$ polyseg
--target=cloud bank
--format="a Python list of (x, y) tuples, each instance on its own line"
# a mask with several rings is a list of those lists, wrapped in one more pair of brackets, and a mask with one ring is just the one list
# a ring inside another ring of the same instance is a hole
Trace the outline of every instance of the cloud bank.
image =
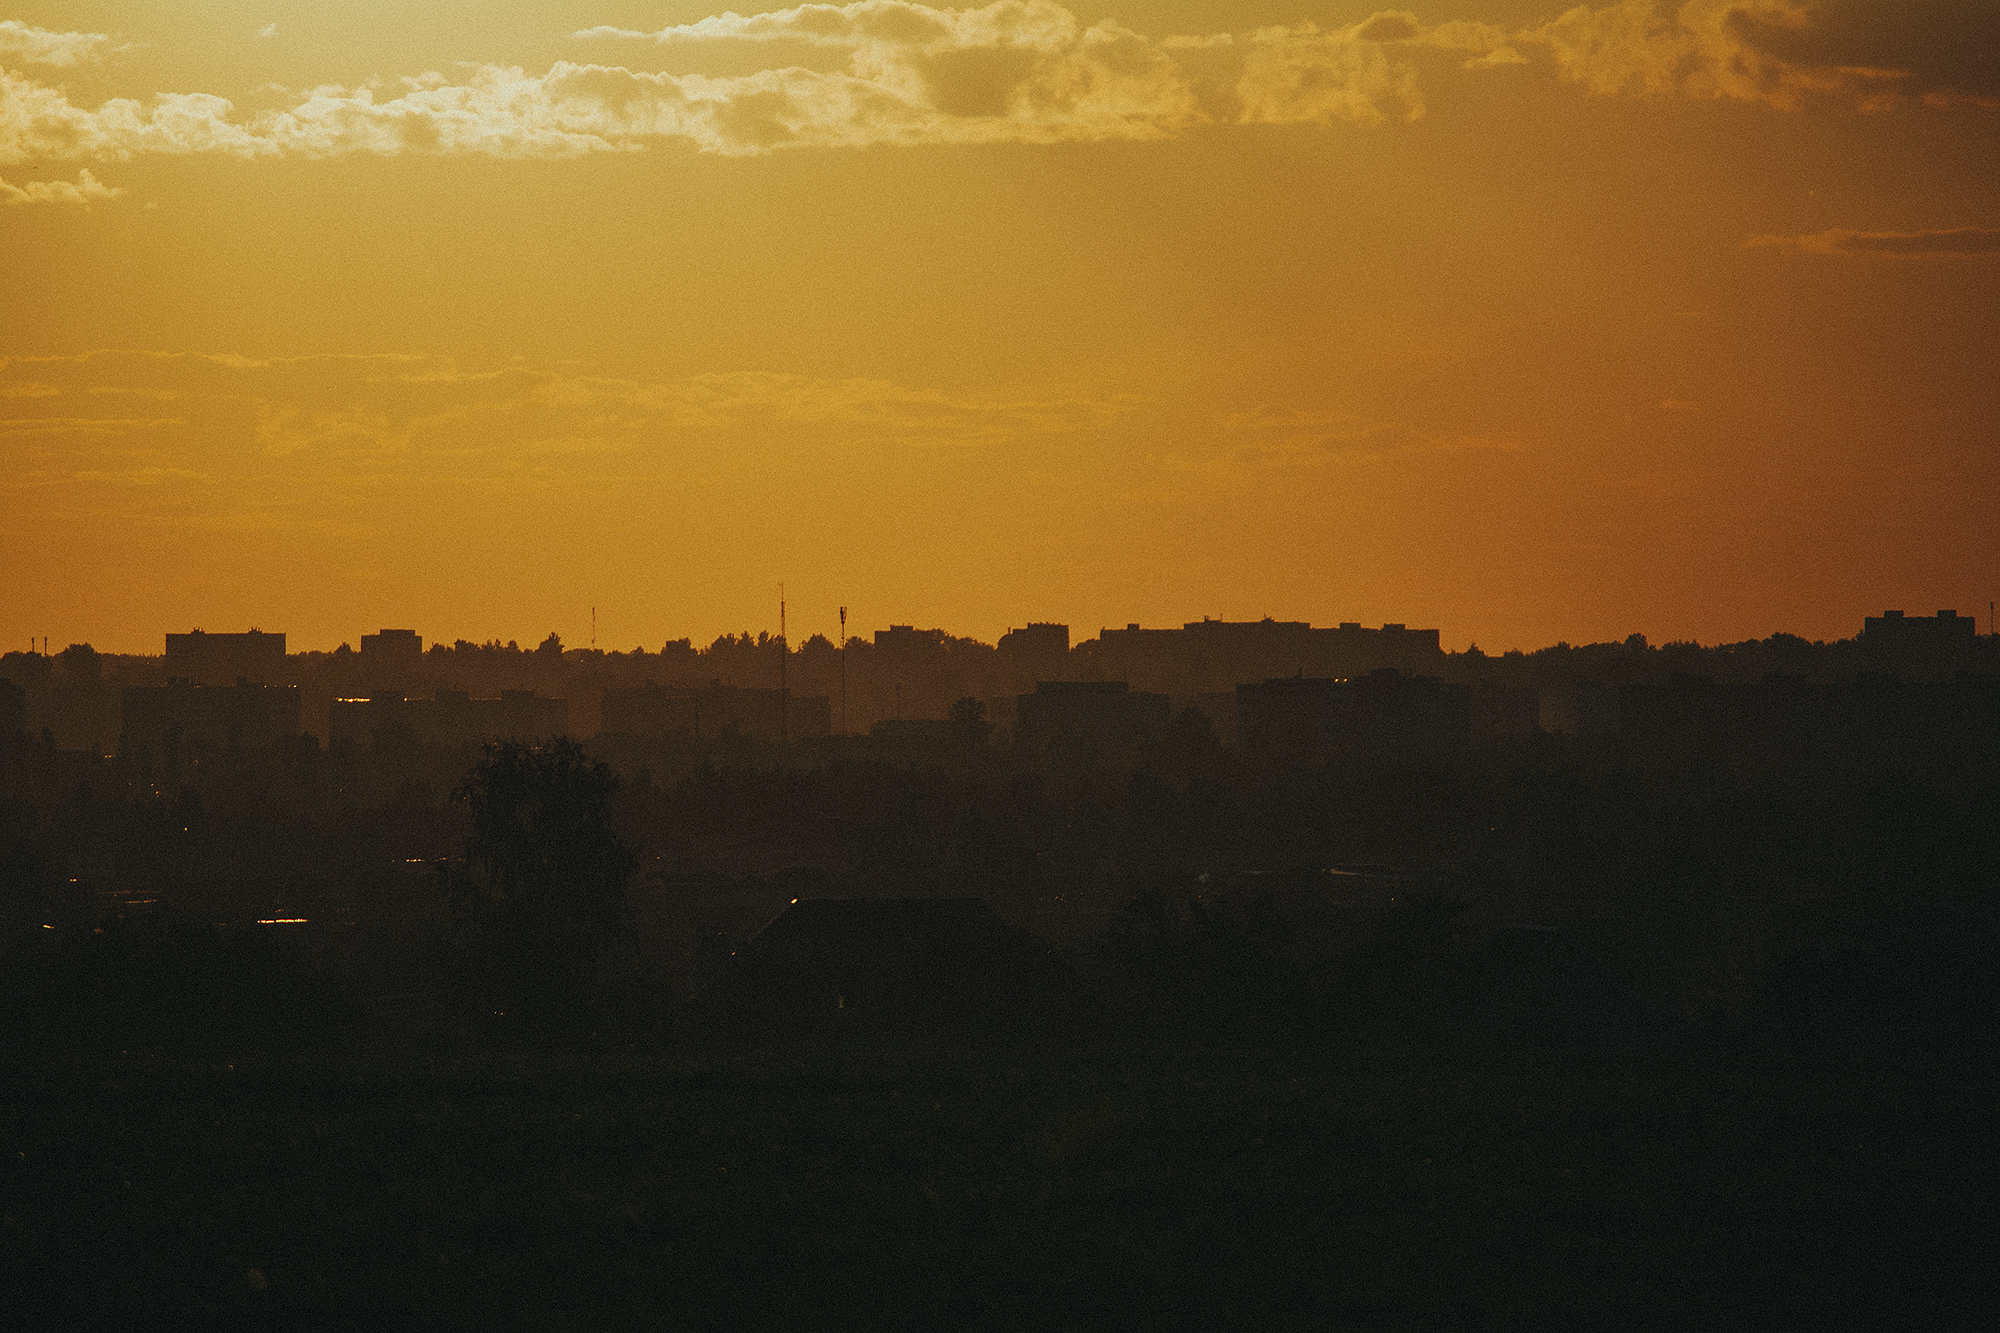
[[(847, 53), (845, 69), (772, 68), (728, 77), (650, 73), (612, 64), (559, 62), (544, 72), (484, 64), (380, 86), (315, 88), (293, 106), (241, 116), (229, 99), (197, 91), (76, 106), (64, 90), (13, 69), (0, 69), (0, 165), (39, 161), (117, 161), (141, 154), (207, 154), (249, 158), (428, 153), (537, 158), (634, 151), (669, 141), (728, 156), (804, 147), (1127, 141), (1167, 138), (1202, 124), (1382, 124), (1423, 115), (1422, 73), (1443, 63), (1475, 71), (1539, 63), (1595, 95), (1737, 99), (1789, 110), (1822, 95), (1874, 109), (1909, 101), (2000, 106), (2000, 6), (1917, 0), (1689, 0), (1677, 7), (1645, 0), (1579, 8), (1517, 32), (1470, 20), (1426, 25), (1411, 11), (1384, 10), (1346, 27), (1298, 26), (1153, 39), (1108, 19), (1087, 25), (1054, 0), (1006, 0), (957, 11), (897, 0), (861, 0), (742, 15), (730, 12), (648, 33), (601, 26), (574, 34), (586, 42), (697, 48), (714, 42), (788, 44)], [(98, 59), (113, 48), (104, 34), (52, 33), (11, 21), (0, 25), (0, 59), (60, 67)]]

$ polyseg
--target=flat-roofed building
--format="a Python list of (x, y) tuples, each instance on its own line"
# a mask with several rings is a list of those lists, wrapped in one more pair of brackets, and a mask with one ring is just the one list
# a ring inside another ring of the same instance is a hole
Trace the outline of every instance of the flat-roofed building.
[(139, 773), (155, 777), (180, 773), (187, 763), (225, 757), (246, 758), (301, 735), (301, 700), (299, 688), (242, 682), (227, 686), (204, 685), (177, 678), (164, 686), (124, 688), (119, 756)]
[(1353, 680), (1294, 677), (1240, 685), (1236, 689), (1238, 733), (1246, 754), (1262, 762), (1314, 762), (1338, 756), (1390, 761), (1432, 756), (1464, 744), (1472, 732), (1468, 689), (1433, 678), (1406, 676), (1390, 667)]
[(8, 678), (0, 678), (0, 741), (25, 731), (26, 723), (26, 690)]
[(240, 680), (255, 684), (281, 675), (285, 666), (286, 636), (282, 633), (264, 633), (254, 628), (244, 633), (207, 633), (198, 629), (185, 634), (165, 635), (165, 665), (167, 677), (210, 686), (230, 685)]
[(503, 690), (498, 698), (474, 699), (465, 691), (438, 689), (430, 699), (386, 695), (332, 701), (329, 717), (329, 735), (333, 743), (377, 747), (398, 743), (457, 749), (495, 741), (536, 742), (567, 734), (569, 727), (568, 700), (541, 697), (532, 691)]
[(996, 646), (996, 659), (1009, 685), (1030, 686), (1039, 681), (1060, 679), (1068, 673), (1070, 649), (1070, 629), (1064, 624), (1037, 622), (1022, 628), (1011, 629), (1000, 638)]
[(1959, 615), (1954, 609), (1942, 609), (1933, 616), (1908, 616), (1901, 610), (1886, 610), (1881, 617), (1864, 617), (1863, 642), (1891, 645), (1968, 642), (1976, 636), (1976, 617)]
[(1167, 695), (1132, 690), (1126, 681), (1061, 681), (1038, 683), (1034, 693), (1018, 696), (1015, 707), (1015, 744), (1032, 749), (1067, 742), (1128, 742), (1148, 740), (1165, 732), (1171, 716), (1171, 704)]
[(646, 685), (641, 687), (606, 689), (601, 704), (601, 732), (608, 734), (659, 737), (683, 734), (693, 739), (711, 739), (732, 733), (774, 740), (782, 735), (795, 740), (830, 735), (832, 711), (828, 697), (790, 695), (775, 689), (742, 688), (718, 684), (703, 687)]
[(1372, 629), (1350, 621), (1331, 628), (1269, 619), (1240, 623), (1206, 619), (1176, 628), (1146, 629), (1135, 623), (1120, 629), (1106, 629), (1079, 649), (1098, 675), (1173, 694), (1210, 692), (1282, 677), (1358, 678), (1380, 669), (1394, 669), (1406, 675), (1435, 674), (1443, 665), (1439, 631), (1391, 623)]
[(414, 662), (422, 657), (422, 638), (413, 630), (401, 629), (381, 629), (376, 633), (361, 635), (360, 651), (364, 658), (386, 662)]

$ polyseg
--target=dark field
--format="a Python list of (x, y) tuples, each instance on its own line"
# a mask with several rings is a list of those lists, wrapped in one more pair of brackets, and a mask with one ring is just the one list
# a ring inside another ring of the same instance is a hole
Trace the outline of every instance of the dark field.
[(1995, 1184), (1995, 1076), (1950, 1056), (1710, 1050), (1613, 1054), (1289, 1056), (1166, 1053), (754, 1057), (522, 1055), (471, 1060), (206, 1064), (145, 1059), (15, 1065), (0, 1072), (0, 1280), (21, 1327), (611, 1327), (1676, 1329), (1979, 1326), (1996, 1306), (1988, 1228)]

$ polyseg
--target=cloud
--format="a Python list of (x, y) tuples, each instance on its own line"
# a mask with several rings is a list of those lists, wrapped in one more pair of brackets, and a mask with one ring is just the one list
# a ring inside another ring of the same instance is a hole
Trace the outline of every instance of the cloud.
[(1878, 232), (1838, 229), (1800, 236), (1755, 235), (1744, 242), (1744, 248), (1772, 248), (1791, 253), (1831, 256), (1953, 257), (1983, 257), (2000, 255), (2000, 228), (1961, 227), (1949, 229), (1903, 232)]
[(2000, 109), (2000, 7), (1987, 0), (1812, 0), (1804, 23), (1773, 23), (1747, 12), (1735, 22), (1737, 36), (1747, 45), (1793, 68), (1826, 70), (1863, 67), (1898, 71), (1897, 94), (1939, 106), (1963, 101)]
[(1600, 7), (1576, 6), (1551, 21), (1514, 32), (1477, 20), (1454, 20), (1427, 27), (1410, 11), (1385, 9), (1345, 28), (1322, 31), (1310, 23), (1249, 33), (1172, 36), (1154, 43), (1107, 22), (1082, 31), (1072, 13), (1046, 0), (1008, 0), (976, 10), (943, 10), (897, 0), (868, 0), (840, 7), (823, 4), (748, 16), (732, 12), (646, 34), (602, 26), (577, 36), (643, 38), (667, 45), (717, 41), (787, 41), (857, 50), (856, 75), (907, 74), (900, 54), (933, 58), (952, 52), (1062, 52), (1080, 33), (1115, 32), (1153, 59), (1165, 52), (1233, 50), (1243, 54), (1242, 120), (1249, 123), (1342, 119), (1366, 123), (1422, 114), (1414, 67), (1390, 50), (1428, 48), (1467, 53), (1466, 69), (1528, 64), (1524, 49), (1551, 57), (1561, 77), (1600, 95), (1673, 96), (1756, 101), (1791, 110), (1812, 94), (1838, 94), (1873, 110), (1916, 98), (1937, 106), (1966, 102), (2000, 108), (2000, 6), (1985, 0), (1626, 0)]
[(0, 436), (46, 436), (70, 434), (123, 434), (144, 429), (185, 424), (180, 418), (137, 418), (131, 417), (111, 418), (52, 416), (30, 418), (0, 418)]
[[(683, 142), (705, 152), (748, 156), (786, 147), (1125, 141), (1168, 138), (1202, 124), (1392, 123), (1423, 115), (1422, 63), (1448, 51), (1473, 71), (1551, 60), (1559, 76), (1600, 95), (1741, 99), (1792, 109), (1810, 94), (1840, 94), (1874, 108), (1918, 98), (1941, 106), (1988, 97), (1996, 21), (1968, 4), (1956, 19), (1892, 24), (1855, 0), (1690, 0), (1674, 9), (1646, 0), (1579, 8), (1520, 32), (1466, 19), (1426, 27), (1411, 11), (1381, 10), (1345, 27), (1294, 26), (1154, 40), (1108, 20), (1087, 24), (1053, 0), (1005, 0), (959, 11), (894, 0), (863, 0), (742, 15), (730, 12), (648, 33), (608, 27), (583, 30), (578, 38), (694, 48), (706, 43), (792, 43), (848, 53), (845, 69), (771, 68), (727, 76), (651, 73), (609, 64), (558, 62), (542, 73), (488, 63), (380, 87), (319, 86), (286, 107), (241, 115), (227, 98), (201, 92), (112, 99), (93, 109), (71, 103), (67, 91), (0, 68), (0, 163), (122, 160), (140, 154), (210, 154), (252, 159), (422, 152), (520, 158), (638, 151), (662, 142)], [(10, 22), (0, 32), (20, 57), (54, 65), (98, 58), (108, 37), (51, 33)], [(1952, 9), (1952, 0), (1909, 1), (1890, 13)]]
[(1319, 466), (1338, 462), (1377, 461), (1391, 457), (1424, 454), (1521, 451), (1524, 442), (1511, 436), (1445, 435), (1402, 424), (1374, 421), (1344, 411), (1262, 411), (1231, 414), (1218, 421), (1227, 439), (1233, 440), (1232, 458), (1265, 467)]
[[(793, 67), (726, 77), (638, 72), (621, 66), (559, 62), (542, 74), (492, 65), (472, 67), (454, 80), (434, 73), (403, 81), (399, 89), (320, 87), (289, 108), (239, 117), (231, 101), (208, 93), (160, 94), (147, 103), (118, 97), (93, 110), (72, 104), (64, 91), (0, 69), (0, 164), (42, 160), (119, 160), (138, 154), (212, 154), (249, 158), (426, 152), (541, 158), (637, 150), (674, 139), (720, 154), (756, 154), (783, 147), (1139, 140), (1163, 138), (1207, 119), (1187, 78), (1161, 45), (1108, 21), (1088, 26), (1048, 0), (1001, 0), (978, 10), (948, 11), (885, 0), (841, 6), (812, 6), (747, 17), (727, 14), (641, 36), (658, 43), (794, 40), (850, 51), (847, 71), (823, 72)], [(1413, 70), (1384, 52), (1418, 33), (1413, 18), (1393, 11), (1341, 30), (1271, 29), (1245, 36), (1236, 91), (1243, 123), (1378, 122), (1421, 114)]]
[(140, 153), (225, 155), (242, 158), (325, 157), (361, 152), (388, 155), (419, 151), (511, 157), (556, 157), (642, 149), (654, 141), (681, 140), (714, 154), (755, 154), (781, 147), (1156, 139), (1198, 118), (1192, 95), (1183, 86), (1153, 79), (1145, 67), (1093, 68), (1093, 61), (1050, 63), (995, 49), (951, 52), (929, 62), (921, 86), (903, 87), (872, 79), (787, 68), (728, 78), (650, 74), (612, 66), (559, 63), (540, 76), (515, 68), (483, 67), (456, 84), (434, 75), (407, 81), (403, 93), (378, 102), (373, 89), (320, 88), (294, 107), (237, 120), (229, 100), (206, 94), (162, 94), (149, 104), (118, 98), (93, 111), (71, 105), (64, 93), (0, 70), (0, 164), (37, 160), (124, 159)]
[(1077, 137), (1152, 137), (1204, 121), (1185, 71), (1167, 54), (1174, 51), (1231, 51), (1243, 64), (1233, 88), (1241, 123), (1298, 123), (1340, 120), (1371, 124), (1422, 114), (1413, 68), (1386, 55), (1385, 46), (1419, 41), (1423, 31), (1413, 14), (1388, 10), (1341, 29), (1323, 31), (1312, 24), (1231, 34), (1145, 38), (1108, 20), (1086, 28), (1066, 9), (1045, 0), (1006, 0), (977, 9), (943, 10), (897, 0), (864, 0), (844, 6), (814, 5), (750, 16), (729, 13), (648, 33), (600, 26), (576, 34), (583, 38), (626, 38), (678, 45), (717, 41), (792, 42), (853, 51), (850, 75), (878, 85), (901, 99), (952, 115), (1021, 118), (1031, 106), (1081, 130)]
[[(975, 9), (946, 10), (895, 0), (863, 0), (846, 6), (812, 5), (748, 16), (727, 13), (649, 33), (605, 27), (578, 32), (580, 38), (639, 39), (669, 46), (725, 41), (788, 42), (849, 51), (848, 69), (842, 74), (813, 74), (803, 70), (766, 71), (750, 80), (785, 79), (794, 110), (782, 135), (757, 138), (756, 148), (792, 141), (873, 142), (1050, 141), (1158, 138), (1203, 119), (1191, 87), (1159, 44), (1108, 20), (1084, 26), (1071, 11), (1045, 0), (1004, 0)], [(702, 80), (702, 90), (724, 96), (739, 90), (754, 95), (767, 89), (742, 80)]]
[(0, 68), (0, 165), (42, 160), (124, 159), (143, 152), (226, 152), (245, 157), (276, 153), (277, 147), (227, 120), (232, 105), (225, 99), (203, 94), (162, 94), (148, 109), (129, 99), (112, 99), (94, 112), (74, 107), (62, 90), (42, 85)]
[(772, 445), (802, 451), (882, 447), (999, 447), (1030, 439), (1078, 435), (1124, 417), (1138, 405), (1123, 399), (978, 397), (870, 379), (837, 379), (748, 371), (649, 380), (593, 375), (560, 368), (519, 366), (471, 372), (449, 358), (407, 355), (316, 356), (270, 359), (220, 355), (106, 351), (78, 355), (0, 359), (0, 397), (8, 406), (0, 431), (20, 460), (27, 445), (44, 451), (38, 467), (43, 483), (136, 467), (187, 467), (206, 472), (305, 474), (343, 480), (414, 475), (483, 478), (552, 466), (552, 459), (584, 460), (586, 466), (654, 470), (695, 453)]
[(1526, 442), (1512, 434), (1487, 436), (1434, 431), (1405, 423), (1385, 421), (1338, 409), (1263, 409), (1218, 416), (1207, 438), (1149, 456), (1150, 473), (1122, 497), (1137, 502), (1212, 502), (1219, 494), (1290, 493), (1298, 488), (1345, 487), (1360, 477), (1372, 475), (1458, 473), (1470, 467), (1489, 466), (1526, 450)]
[(0, 178), (0, 201), (9, 204), (62, 203), (86, 205), (94, 201), (115, 198), (125, 193), (122, 188), (108, 187), (99, 182), (87, 168), (79, 172), (77, 181), (30, 181), (18, 186)]
[(15, 20), (0, 20), (0, 60), (60, 67), (67, 67), (97, 62), (112, 51), (111, 39), (108, 35), (76, 32), (53, 32), (28, 25)]
[[(1649, 0), (1625, 0), (1602, 8), (1576, 7), (1547, 23), (1501, 38), (1491, 35), (1479, 65), (1537, 48), (1552, 57), (1561, 77), (1596, 94), (1755, 101), (1792, 111), (1813, 95), (1834, 95), (1874, 111), (1919, 98), (1936, 106), (1963, 99), (2000, 108), (2000, 9), (1982, 0), (1689, 0), (1677, 6)], [(1469, 26), (1455, 35), (1467, 49), (1481, 46)]]
[(278, 25), (274, 22), (255, 31), (254, 35), (261, 39), (267, 39), (275, 37), (278, 32)]
[(1328, 123), (1335, 120), (1377, 125), (1392, 119), (1416, 120), (1425, 108), (1413, 65), (1390, 55), (1389, 47), (1414, 41), (1422, 35), (1413, 17), (1398, 11), (1379, 13), (1351, 27), (1324, 32), (1312, 25), (1261, 30), (1234, 44), (1244, 50), (1242, 75), (1235, 88), (1242, 104), (1241, 122), (1255, 124)]

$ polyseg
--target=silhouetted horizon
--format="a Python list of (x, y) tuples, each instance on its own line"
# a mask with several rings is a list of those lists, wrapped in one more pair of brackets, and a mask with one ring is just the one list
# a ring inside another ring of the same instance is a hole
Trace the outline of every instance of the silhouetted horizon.
[(850, 0), (741, 7), (524, 1), (0, 4), (0, 1309), (21, 1329), (1435, 1330), (1446, 1333), (1981, 1327), (2000, 1303), (1990, 1244), (2000, 1037), (2000, 3), (1969, 0), (1172, 0)]

